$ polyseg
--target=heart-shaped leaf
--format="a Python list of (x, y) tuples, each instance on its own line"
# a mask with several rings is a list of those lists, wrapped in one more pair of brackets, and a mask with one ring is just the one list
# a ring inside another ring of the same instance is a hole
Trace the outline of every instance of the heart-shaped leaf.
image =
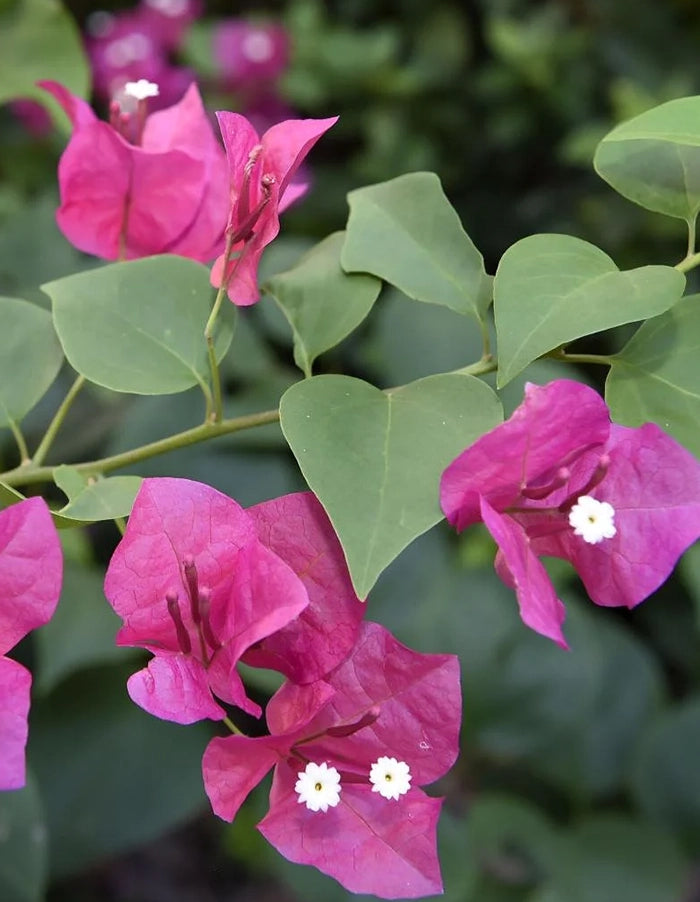
[(294, 361), (307, 377), (311, 375), (311, 368), (316, 357), (336, 345), (359, 325), (371, 309), (379, 294), (381, 283), (378, 279), (365, 273), (348, 274), (340, 266), (340, 254), (345, 236), (345, 232), (336, 232), (326, 238), (312, 249), (291, 269), (273, 277), (263, 287), (276, 301), (292, 327), (294, 338)]
[(592, 244), (567, 235), (539, 234), (522, 239), (508, 249), (499, 263), (494, 286), (494, 304), (499, 360), (498, 383), (501, 388), (537, 357), (559, 346), (580, 337), (663, 313), (681, 297), (685, 284), (684, 276), (673, 268), (664, 266), (647, 266), (622, 273), (604, 252)]
[(606, 383), (606, 397), (613, 419), (630, 426), (637, 426), (648, 421), (654, 422), (694, 453), (700, 457), (700, 366), (700, 294), (686, 296), (665, 313), (643, 324), (622, 350), (615, 356)]
[(599, 144), (594, 157), (594, 166), (599, 175), (624, 197), (648, 209), (691, 222), (695, 219), (700, 208), (700, 96), (675, 99), (649, 110), (617, 126)]
[(444, 305), (462, 314), (473, 314), (482, 320), (491, 299), (491, 278), (486, 275), (482, 256), (464, 230), (457, 214), (445, 196), (439, 178), (431, 172), (417, 172), (403, 175), (389, 181), (350, 192), (348, 196), (350, 211), (341, 262), (345, 271), (370, 273), (387, 281), (415, 300)]
[[(212, 294), (208, 268), (194, 261), (171, 255), (161, 255), (128, 262), (116, 263), (54, 281), (41, 287), (52, 299), (54, 324), (70, 364), (90, 381), (116, 391), (155, 395), (179, 392), (208, 379), (208, 361), (204, 330), (212, 305)], [(215, 348), (218, 361), (226, 354), (233, 335), (232, 305), (226, 304), (219, 317)]]
[(2, 325), (0, 332), (0, 428), (20, 421), (34, 406), (53, 383), (63, 360), (63, 354), (52, 324), (50, 314), (36, 305), (20, 299), (0, 297), (0, 321)]
[(500, 404), (489, 386), (474, 377), (454, 374), (434, 375), (385, 393), (359, 379), (333, 375), (319, 376), (294, 385), (283, 396), (280, 407), (282, 429), (308, 483), (325, 508), (339, 536), (358, 597), (365, 598), (381, 572), (410, 542), (441, 519), (438, 488), (440, 475), (449, 462), (469, 444), (503, 420)]

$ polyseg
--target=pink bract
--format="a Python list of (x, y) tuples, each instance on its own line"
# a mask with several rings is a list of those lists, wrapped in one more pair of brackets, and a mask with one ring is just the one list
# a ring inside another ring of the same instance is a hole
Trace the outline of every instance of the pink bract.
[(338, 118), (289, 120), (275, 124), (260, 137), (247, 119), (240, 114), (219, 111), (217, 115), (227, 154), (230, 182), (230, 211), (227, 232), (233, 239), (233, 257), (224, 271), (224, 255), (217, 259), (212, 270), (212, 284), (219, 288), (225, 279), (229, 298), (240, 307), (255, 303), (259, 298), (257, 271), (263, 249), (275, 238), (279, 231), (279, 214), (305, 193), (306, 185), (293, 182), (294, 177), (306, 156), (320, 137), (336, 122)]
[(253, 518), (232, 499), (203, 484), (176, 478), (145, 479), (139, 491), (124, 535), (109, 564), (105, 581), (105, 595), (124, 622), (117, 636), (117, 644), (144, 646), (155, 655), (148, 667), (129, 678), (128, 689), (133, 701), (156, 716), (186, 724), (203, 718), (220, 719), (226, 715), (217, 698), (258, 716), (261, 708), (247, 697), (235, 664), (249, 648), (286, 625), (307, 607), (309, 600), (303, 583), (283, 560), (260, 541)]
[(215, 28), (212, 43), (212, 51), (223, 81), (233, 90), (247, 92), (263, 84), (272, 82), (285, 70), (289, 61), (289, 38), (283, 26), (273, 22), (263, 22), (257, 23), (238, 18), (220, 21)]
[[(528, 384), (524, 401), (506, 422), (490, 431), (459, 455), (444, 471), (441, 483), (441, 505), (449, 521), (460, 530), (481, 519), (500, 546), (495, 563), (499, 576), (516, 590), (522, 618), (527, 625), (566, 648), (561, 626), (565, 613), (539, 557), (552, 556), (569, 560), (576, 569), (593, 601), (600, 605), (632, 607), (644, 600), (667, 579), (681, 554), (700, 536), (700, 462), (653, 423), (632, 429), (611, 424), (607, 406), (595, 390), (575, 381), (557, 380), (544, 386)], [(582, 540), (569, 523), (569, 512), (580, 496), (585, 495), (613, 506), (616, 535), (593, 544)]]
[(258, 536), (264, 545), (286, 562), (300, 578), (308, 593), (309, 604), (296, 619), (249, 650), (244, 657), (246, 664), (278, 670), (294, 682), (309, 683), (319, 679), (337, 666), (347, 655), (355, 643), (366, 606), (357, 597), (354, 591), (341, 545), (323, 508), (311, 492), (292, 494), (256, 505), (246, 510), (255, 523)]
[[(141, 133), (133, 137), (141, 143), (131, 143), (112, 124), (98, 120), (89, 105), (56, 82), (38, 83), (58, 100), (73, 124), (73, 133), (59, 163), (60, 206), (56, 220), (65, 237), (80, 250), (109, 260), (137, 258), (160, 253), (172, 253), (206, 262), (221, 252), (228, 208), (226, 160), (203, 107), (197, 87), (192, 83), (179, 103), (146, 117)], [(130, 126), (139, 131), (140, 106), (128, 112)]]
[(0, 512), (0, 789), (17, 789), (25, 784), (25, 751), (31, 680), (31, 674), (23, 666), (4, 655), (32, 630), (48, 622), (58, 602), (62, 579), (62, 551), (56, 530), (45, 502), (39, 497), (22, 501)]
[[(391, 898), (412, 898), (442, 892), (435, 831), (442, 799), (428, 797), (420, 788), (444, 775), (457, 758), (461, 708), (458, 661), (454, 656), (421, 654), (404, 647), (381, 626), (366, 622), (349, 657), (323, 680), (307, 685), (285, 683), (270, 701), (266, 713), (271, 735), (259, 738), (235, 736), (211, 740), (202, 762), (205, 786), (215, 813), (231, 821), (247, 795), (269, 770), (275, 767), (269, 812), (259, 825), (260, 832), (289, 860), (312, 865), (338, 880), (346, 889)], [(333, 765), (341, 774), (340, 804), (324, 812), (315, 812), (300, 804), (294, 786), (298, 775), (308, 761)], [(389, 800), (372, 791), (369, 774), (372, 764), (384, 755), (407, 762), (412, 776), (411, 788), (397, 800)]]

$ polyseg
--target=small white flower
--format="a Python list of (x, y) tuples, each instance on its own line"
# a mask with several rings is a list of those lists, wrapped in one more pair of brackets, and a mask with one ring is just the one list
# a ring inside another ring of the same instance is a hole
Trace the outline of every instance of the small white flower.
[(406, 762), (395, 759), (397, 758), (382, 756), (371, 766), (369, 778), (374, 792), (378, 792), (386, 799), (397, 799), (409, 791), (411, 779), (410, 769)]
[(145, 79), (141, 79), (136, 82), (127, 82), (124, 87), (124, 93), (139, 100), (144, 100), (148, 98), (158, 96), (159, 92), (159, 86)]
[(306, 804), (307, 808), (315, 812), (320, 810), (326, 812), (329, 807), (334, 807), (340, 802), (340, 775), (335, 767), (330, 767), (324, 762), (319, 765), (313, 762), (309, 762), (304, 771), (298, 773), (298, 779), (295, 785), (295, 790), (299, 797), (297, 802)]
[(615, 509), (607, 502), (601, 502), (589, 496), (585, 495), (579, 497), (577, 502), (572, 508), (569, 514), (569, 524), (574, 530), (575, 535), (581, 536), (586, 543), (595, 544), (615, 536), (617, 531), (614, 523)]

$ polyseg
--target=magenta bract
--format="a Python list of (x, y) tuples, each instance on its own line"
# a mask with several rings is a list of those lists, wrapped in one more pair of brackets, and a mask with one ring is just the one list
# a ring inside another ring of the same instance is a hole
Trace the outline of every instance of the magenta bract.
[(105, 595), (124, 622), (117, 636), (117, 644), (142, 646), (155, 654), (148, 667), (129, 678), (128, 689), (133, 700), (154, 715), (181, 723), (190, 723), (203, 718), (220, 719), (226, 715), (216, 698), (259, 716), (260, 708), (247, 697), (235, 664), (248, 649), (286, 625), (306, 608), (310, 601), (303, 583), (285, 562), (259, 540), (254, 519), (232, 499), (203, 484), (176, 478), (145, 479), (137, 496), (124, 536), (112, 557), (105, 579)]
[(0, 789), (17, 789), (25, 784), (25, 751), (31, 675), (23, 666), (4, 655), (32, 630), (48, 622), (54, 611), (60, 595), (62, 576), (62, 551), (56, 530), (45, 502), (37, 497), (20, 502), (0, 512)]
[[(276, 767), (268, 814), (259, 825), (261, 832), (287, 859), (316, 866), (354, 892), (370, 893), (387, 898), (411, 898), (442, 892), (435, 831), (442, 799), (430, 798), (420, 788), (444, 775), (457, 758), (461, 708), (458, 661), (455, 656), (421, 654), (407, 649), (378, 624), (364, 623), (350, 656), (324, 679), (306, 686), (286, 682), (270, 701), (266, 713), (270, 736), (255, 738), (236, 736), (213, 739), (204, 754), (203, 767), (205, 786), (215, 813), (230, 821), (247, 795), (272, 767)], [(294, 785), (308, 762), (325, 763), (339, 770), (341, 783), (340, 802), (326, 811), (315, 811), (300, 803)], [(370, 767), (384, 755), (407, 763), (412, 777), (412, 787), (397, 799), (388, 799), (374, 791), (369, 779)]]
[(146, 102), (123, 97), (113, 116), (115, 125), (98, 120), (89, 105), (57, 83), (45, 81), (39, 84), (59, 101), (73, 124), (73, 134), (59, 162), (60, 205), (56, 222), (67, 239), (81, 250), (109, 260), (138, 258), (154, 254), (171, 253), (206, 262), (221, 252), (228, 208), (226, 163), (224, 153), (213, 131), (196, 86), (192, 83), (180, 102), (144, 118)]
[(258, 301), (257, 268), (263, 250), (279, 233), (279, 214), (305, 192), (306, 185), (292, 181), (304, 159), (318, 139), (336, 122), (338, 118), (289, 120), (275, 124), (260, 137), (247, 119), (240, 114), (218, 111), (217, 115), (226, 150), (230, 180), (230, 211), (227, 231), (233, 240), (233, 258), (229, 260), (225, 273), (223, 255), (216, 260), (212, 272), (212, 284), (218, 288), (225, 281), (229, 298), (237, 305), (246, 306)]
[(355, 642), (366, 607), (357, 597), (354, 591), (341, 545), (323, 508), (311, 492), (292, 494), (256, 505), (246, 510), (255, 523), (258, 535), (263, 544), (288, 564), (300, 578), (308, 593), (309, 605), (289, 624), (251, 648), (244, 657), (246, 663), (279, 671), (294, 682), (309, 683), (319, 679), (333, 669), (347, 656)]
[[(572, 562), (593, 601), (601, 605), (634, 607), (666, 581), (682, 552), (700, 536), (700, 462), (652, 423), (633, 429), (611, 424), (607, 407), (597, 392), (581, 383), (559, 379), (544, 386), (527, 385), (525, 399), (507, 421), (489, 432), (460, 454), (444, 471), (441, 483), (441, 505), (449, 521), (460, 530), (475, 522), (483, 521), (500, 546), (495, 566), (502, 579), (516, 590), (522, 618), (527, 625), (566, 648), (561, 626), (565, 613), (539, 557), (552, 555)], [(612, 536), (587, 538), (577, 534), (569, 518), (581, 497), (613, 506)]]

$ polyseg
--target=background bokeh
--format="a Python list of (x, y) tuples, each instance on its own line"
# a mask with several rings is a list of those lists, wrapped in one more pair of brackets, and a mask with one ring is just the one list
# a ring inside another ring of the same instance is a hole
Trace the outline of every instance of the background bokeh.
[[(491, 274), (509, 244), (534, 232), (564, 232), (598, 244), (622, 267), (675, 262), (685, 254), (684, 225), (625, 202), (594, 174), (591, 163), (596, 144), (613, 125), (668, 99), (700, 92), (700, 6), (692, 0), (539, 0), (470, 0), (460, 3), (408, 0), (282, 0), (272, 3), (203, 2), (166, 54), (166, 65), (196, 73), (209, 109), (238, 109), (261, 123), (288, 116), (341, 116), (309, 157), (310, 195), (284, 216), (282, 234), (264, 255), (263, 278), (290, 266), (306, 248), (346, 223), (346, 191), (417, 169), (436, 172)], [(550, 570), (567, 605), (568, 654), (520, 624), (513, 595), (493, 575), (491, 539), (476, 527), (460, 538), (439, 525), (408, 548), (383, 575), (368, 602), (368, 614), (420, 652), (456, 652), (462, 665), (465, 704), (462, 755), (451, 773), (430, 791), (446, 796), (439, 834), (447, 902), (698, 902), (700, 894), (700, 549), (691, 549), (674, 577), (651, 599), (632, 612), (596, 608), (583, 594), (573, 572), (559, 563)], [(201, 783), (200, 760), (210, 726), (179, 727), (152, 719), (129, 702), (123, 684), (140, 656), (113, 644), (117, 621), (101, 595), (104, 568), (119, 536), (111, 524), (62, 533), (68, 564), (62, 599), (55, 619), (19, 649), (36, 674), (29, 749), (32, 780), (23, 792), (0, 795), (0, 879), (19, 887), (16, 902), (266, 902), (341, 902), (350, 896), (318, 872), (286, 863), (253, 829), (266, 810), (266, 785), (256, 791), (231, 827), (210, 814)], [(0, 108), (0, 293), (49, 305), (40, 284), (97, 263), (69, 246), (55, 226), (57, 160), (66, 140), (65, 123), (44, 121), (37, 108), (8, 103)], [(319, 362), (318, 371), (354, 374), (385, 388), (478, 359), (481, 343), (471, 323), (445, 308), (415, 303), (387, 289), (364, 326)], [(160, 456), (132, 470), (142, 476), (177, 475), (205, 481), (247, 505), (305, 487), (277, 425)], [(50, 459), (73, 462), (111, 454), (199, 423), (203, 412), (197, 392), (148, 399), (90, 389), (79, 396)], [(225, 368), (226, 415), (270, 408), (299, 375), (293, 365), (289, 326), (269, 297), (243, 312)], [(24, 424), (35, 443), (73, 378), (68, 368)], [(251, 29), (280, 39), (255, 71), (236, 56)], [(520, 401), (524, 379), (540, 381), (567, 374), (552, 364), (536, 363), (502, 393), (508, 411)], [(0, 34), (24, 3), (28, 30), (43, 28), (37, 0), (0, 0)], [(632, 326), (577, 343), (578, 350), (608, 353), (621, 347)], [(95, 35), (95, 4), (76, 0), (64, 4), (81, 33)], [(40, 59), (13, 59), (0, 37), (0, 71), (29, 66), (40, 77)], [(269, 674), (246, 671), (261, 701), (275, 688)], [(11, 437), (0, 431), (0, 469), (17, 463)], [(602, 388), (604, 370), (579, 369), (574, 376)], [(83, 65), (75, 53), (64, 61), (69, 73)], [(54, 35), (42, 34), (48, 57), (55, 53)], [(134, 6), (114, 3), (103, 8), (118, 13)], [(217, 58), (217, 39), (229, 48)]]

